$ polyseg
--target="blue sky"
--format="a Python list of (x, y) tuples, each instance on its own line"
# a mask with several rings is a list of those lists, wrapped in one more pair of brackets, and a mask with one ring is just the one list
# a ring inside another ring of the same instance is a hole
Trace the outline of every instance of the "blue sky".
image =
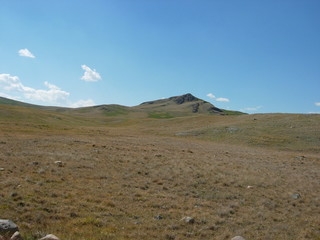
[(35, 104), (76, 107), (103, 104), (119, 104), (129, 106), (140, 104), (141, 102), (190, 93), (212, 103), (217, 107), (254, 113), (284, 112), (291, 113), (301, 113), (320, 112), (320, 0), (229, 0), (66, 0), (0, 0), (0, 95)]

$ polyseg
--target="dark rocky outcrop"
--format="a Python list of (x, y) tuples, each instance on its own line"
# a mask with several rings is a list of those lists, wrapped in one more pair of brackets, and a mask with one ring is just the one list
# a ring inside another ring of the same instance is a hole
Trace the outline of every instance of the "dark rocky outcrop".
[(192, 95), (193, 94), (187, 93), (189, 94), (186, 94), (179, 96), (169, 98), (169, 100), (173, 100), (174, 102), (178, 104), (182, 104), (186, 102), (190, 102), (200, 100)]
[(197, 113), (199, 109), (200, 104), (198, 103), (194, 104), (192, 106), (192, 111), (193, 113)]
[(212, 108), (211, 106), (208, 110), (208, 112), (213, 113), (220, 113), (224, 111), (214, 106)]

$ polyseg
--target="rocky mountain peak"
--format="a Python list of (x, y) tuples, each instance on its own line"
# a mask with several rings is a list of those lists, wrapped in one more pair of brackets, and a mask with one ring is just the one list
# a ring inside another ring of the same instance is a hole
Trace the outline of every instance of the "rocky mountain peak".
[(182, 104), (186, 102), (190, 102), (200, 100), (191, 94), (189, 93), (188, 93), (180, 96), (179, 96), (168, 98), (171, 100), (172, 100), (178, 104)]

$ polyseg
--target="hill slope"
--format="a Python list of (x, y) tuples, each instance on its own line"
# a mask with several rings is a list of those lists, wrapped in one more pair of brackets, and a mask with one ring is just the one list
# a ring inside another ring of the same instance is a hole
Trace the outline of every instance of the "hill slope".
[[(0, 109), (0, 203), (1, 215), (17, 223), (24, 239), (38, 239), (48, 233), (53, 233), (63, 239), (122, 240), (137, 239), (141, 240), (184, 239), (200, 240), (207, 239), (229, 239), (233, 236), (241, 235), (248, 239), (271, 239), (278, 240), (319, 239), (319, 205), (320, 187), (319, 183), (320, 151), (320, 115), (268, 114), (231, 116), (200, 114), (166, 119), (143, 118), (144, 110), (118, 115), (108, 115), (100, 113), (126, 111), (120, 106), (101, 106), (56, 112), (27, 107), (1, 104)], [(182, 221), (187, 215), (195, 219), (193, 224)], [(131, 118), (132, 114), (138, 114), (140, 118)], [(71, 111), (84, 111), (77, 114)], [(62, 161), (62, 166), (55, 161)]]
[(90, 107), (72, 108), (56, 107), (35, 105), (21, 102), (1, 97), (0, 98), (0, 104), (24, 107), (58, 112), (79, 115), (94, 115), (111, 116), (128, 115), (132, 118), (150, 117), (153, 118), (168, 118), (186, 116), (198, 114), (205, 114), (210, 115), (214, 114), (223, 115), (238, 115), (244, 113), (233, 111), (227, 111), (216, 107), (210, 103), (196, 97), (189, 93), (179, 96), (172, 97), (165, 99), (145, 102), (137, 106), (132, 107), (128, 107), (115, 104), (94, 106)]

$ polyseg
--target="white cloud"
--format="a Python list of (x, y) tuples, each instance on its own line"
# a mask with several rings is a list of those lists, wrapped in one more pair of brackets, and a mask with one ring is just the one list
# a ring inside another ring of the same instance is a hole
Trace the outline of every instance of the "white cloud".
[(26, 49), (21, 49), (18, 51), (19, 55), (24, 57), (35, 58), (35, 57), (29, 50), (25, 48)]
[(259, 106), (255, 107), (248, 107), (240, 110), (245, 112), (248, 111), (252, 112), (257, 111), (261, 108), (262, 108), (262, 106)]
[(84, 100), (80, 100), (74, 103), (69, 100), (70, 93), (63, 90), (57, 86), (46, 81), (44, 83), (47, 89), (36, 89), (23, 85), (19, 78), (16, 76), (12, 76), (9, 74), (0, 74), (0, 96), (16, 100), (29, 102), (28, 100), (36, 104), (43, 103), (41, 104), (69, 107), (75, 108), (82, 107), (91, 106), (95, 105), (94, 101), (91, 99)]
[(80, 100), (76, 102), (69, 105), (69, 107), (74, 108), (84, 107), (93, 106), (95, 105), (95, 103), (92, 99), (88, 99), (86, 100)]
[(229, 102), (231, 101), (227, 98), (220, 97), (218, 98), (213, 94), (212, 93), (208, 93), (206, 96), (214, 100), (214, 101), (221, 102)]
[(70, 94), (70, 93), (62, 90), (58, 87), (45, 81), (44, 84), (48, 89), (36, 89), (26, 86), (25, 87), (17, 76), (12, 76), (9, 74), (0, 74), (0, 89), (4, 90), (10, 93), (10, 95), (13, 93), (17, 95), (22, 95), (23, 98), (30, 100), (42, 102), (48, 104), (57, 104), (59, 105), (66, 101)]
[(231, 101), (227, 98), (225, 98), (219, 97), (221, 98), (216, 98), (215, 101), (222, 102), (229, 102)]
[(81, 80), (83, 80), (89, 82), (95, 82), (102, 79), (101, 78), (101, 77), (99, 73), (94, 69), (93, 70), (87, 66), (85, 65), (83, 65), (81, 66), (83, 70), (85, 70), (84, 74), (81, 78)]
[(211, 93), (208, 93), (206, 96), (212, 99), (213, 99), (217, 98)]
[(315, 105), (319, 107), (320, 107), (320, 102), (316, 102)]

